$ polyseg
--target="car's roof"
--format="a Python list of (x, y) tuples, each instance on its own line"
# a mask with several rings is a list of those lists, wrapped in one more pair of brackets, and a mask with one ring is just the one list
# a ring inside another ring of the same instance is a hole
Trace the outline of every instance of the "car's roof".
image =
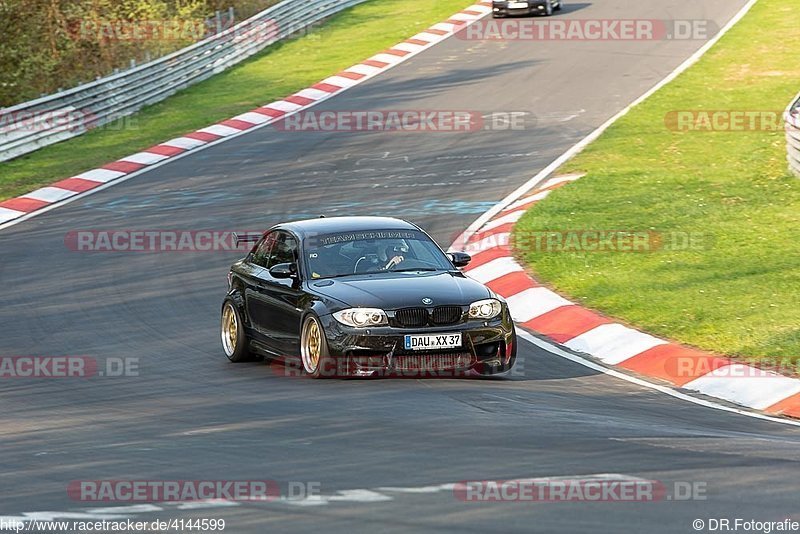
[(277, 225), (272, 229), (283, 229), (288, 230), (300, 236), (311, 234), (323, 234), (345, 232), (379, 230), (415, 230), (419, 228), (411, 223), (403, 220), (389, 217), (357, 216), (349, 216), (345, 217), (327, 217), (288, 222)]

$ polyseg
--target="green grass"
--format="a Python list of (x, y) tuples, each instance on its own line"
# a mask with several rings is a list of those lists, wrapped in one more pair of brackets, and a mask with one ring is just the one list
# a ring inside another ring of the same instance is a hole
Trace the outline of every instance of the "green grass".
[(470, 5), (468, 0), (373, 0), (332, 17), (326, 24), (306, 36), (274, 45), (258, 55), (227, 71), (175, 95), (134, 115), (124, 128), (100, 128), (80, 137), (50, 146), (26, 156), (0, 164), (0, 200), (26, 193), (36, 188), (99, 166), (169, 139), (228, 118), (293, 93), (354, 64), (414, 34)]
[(648, 332), (709, 350), (754, 361), (779, 358), (800, 361), (800, 180), (787, 173), (784, 132), (676, 132), (665, 127), (665, 115), (672, 110), (783, 110), (800, 90), (800, 12), (790, 0), (761, 0), (701, 61), (620, 120), (585, 151), (562, 168), (559, 172), (586, 172), (588, 176), (555, 192), (523, 217), (514, 230), (521, 241), (529, 231), (583, 229), (680, 231), (702, 233), (706, 242), (694, 250), (642, 253), (561, 253), (518, 250), (537, 277), (561, 293)]

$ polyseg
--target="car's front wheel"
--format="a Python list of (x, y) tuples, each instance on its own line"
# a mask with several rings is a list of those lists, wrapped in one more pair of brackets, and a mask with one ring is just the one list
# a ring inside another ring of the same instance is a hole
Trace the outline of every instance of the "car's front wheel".
[(221, 339), (224, 351), (228, 359), (233, 362), (238, 362), (250, 360), (251, 355), (248, 349), (248, 342), (245, 332), (242, 317), (238, 309), (233, 300), (228, 299), (223, 304), (221, 318)]
[(322, 325), (317, 317), (313, 315), (310, 315), (304, 320), (301, 335), (301, 357), (303, 366), (306, 373), (313, 378), (327, 377), (331, 376), (331, 360), (329, 355), (327, 342)]
[(561, 11), (563, 6), (563, 0), (559, 0), (557, 4), (554, 9), (556, 11)]

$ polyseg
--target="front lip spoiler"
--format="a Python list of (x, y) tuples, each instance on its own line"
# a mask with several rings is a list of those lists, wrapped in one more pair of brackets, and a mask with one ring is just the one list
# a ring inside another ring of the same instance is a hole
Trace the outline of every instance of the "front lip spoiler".
[[(410, 353), (403, 350), (399, 355), (396, 344), (388, 353), (371, 356), (361, 356), (350, 354), (344, 355), (345, 366), (350, 376), (363, 377), (374, 377), (378, 376), (419, 378), (428, 377), (453, 378), (467, 376), (481, 376), (476, 370), (479, 366), (500, 367), (503, 363), (503, 359), (499, 351), (502, 346), (498, 345), (498, 353), (488, 355), (484, 360), (477, 354), (473, 346), (466, 347), (461, 351), (450, 350), (441, 352), (421, 351), (417, 353)], [(441, 365), (404, 366), (399, 362), (404, 358), (418, 358), (423, 361), (435, 361), (441, 357)]]

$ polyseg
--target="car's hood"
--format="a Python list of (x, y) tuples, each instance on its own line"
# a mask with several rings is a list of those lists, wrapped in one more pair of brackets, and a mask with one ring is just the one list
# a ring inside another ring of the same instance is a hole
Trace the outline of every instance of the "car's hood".
[[(389, 310), (407, 307), (447, 305), (466, 305), (478, 300), (487, 298), (492, 294), (485, 286), (456, 272), (409, 273), (384, 274), (340, 279), (332, 279), (310, 282), (309, 286), (313, 291), (340, 302), (347, 307), (371, 307)], [(433, 300), (432, 304), (426, 304), (422, 302), (423, 297)]]

